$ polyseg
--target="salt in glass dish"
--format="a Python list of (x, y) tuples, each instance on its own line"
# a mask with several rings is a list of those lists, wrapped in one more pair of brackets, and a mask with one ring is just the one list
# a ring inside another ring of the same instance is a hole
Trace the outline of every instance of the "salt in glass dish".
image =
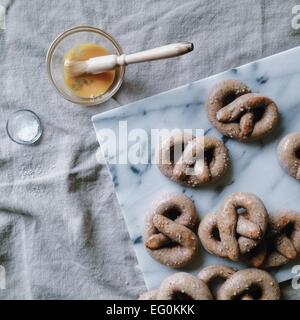
[(26, 109), (21, 109), (11, 114), (8, 119), (6, 125), (6, 130), (8, 135), (11, 140), (19, 144), (25, 145), (29, 145), (33, 144), (38, 141), (42, 134), (43, 128), (41, 122), (39, 118), (33, 111)]

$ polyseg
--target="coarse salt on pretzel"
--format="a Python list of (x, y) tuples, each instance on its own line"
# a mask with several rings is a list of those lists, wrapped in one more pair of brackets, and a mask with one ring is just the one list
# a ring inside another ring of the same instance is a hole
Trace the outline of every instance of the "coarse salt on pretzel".
[(204, 282), (198, 278), (194, 276), (184, 272), (180, 272), (172, 275), (166, 278), (161, 284), (158, 290), (153, 290), (147, 293), (142, 294), (139, 298), (139, 300), (212, 300), (212, 296), (210, 290)]
[(277, 282), (270, 274), (265, 271), (258, 269), (252, 268), (251, 268), (238, 271), (231, 276), (222, 284), (217, 293), (217, 300), (230, 300), (239, 299), (246, 294), (251, 296), (251, 291), (258, 291), (259, 294), (256, 300), (280, 300), (280, 290), (279, 286)]
[(157, 164), (162, 173), (175, 182), (191, 187), (196, 187), (210, 183), (219, 179), (225, 174), (229, 166), (229, 158), (228, 151), (224, 143), (220, 140), (216, 138), (207, 136), (201, 137), (202, 136), (197, 137), (181, 132), (176, 132), (167, 137), (157, 148), (156, 155)]
[(248, 263), (256, 267), (265, 268), (272, 268), (281, 266), (298, 257), (300, 252), (300, 213), (292, 210), (285, 210), (274, 214), (270, 215), (268, 232), (265, 238), (259, 246), (252, 252), (250, 252), (247, 258)]
[(209, 120), (216, 129), (228, 137), (240, 140), (256, 140), (262, 138), (271, 132), (276, 127), (279, 118), (277, 105), (269, 98), (252, 92), (246, 85), (239, 81), (235, 80), (224, 80), (216, 85), (211, 91), (206, 101), (206, 107)]
[[(221, 257), (225, 257), (235, 261), (239, 261), (241, 256), (255, 248), (262, 238), (266, 231), (268, 222), (268, 214), (261, 200), (255, 194), (238, 192), (232, 194), (226, 198), (216, 213), (209, 214), (204, 217), (199, 225), (198, 234), (202, 244), (206, 250)], [(244, 212), (238, 212), (241, 208)]]
[(279, 161), (282, 167), (289, 175), (298, 180), (300, 180), (300, 132), (296, 132), (289, 134), (282, 139), (279, 144), (277, 149), (277, 153)]
[(165, 195), (154, 203), (146, 217), (144, 229), (144, 243), (150, 255), (162, 264), (175, 268), (179, 268), (187, 265), (191, 263), (193, 259), (197, 254), (198, 244), (198, 240), (194, 231), (199, 222), (195, 206), (189, 198), (179, 193), (170, 193)]

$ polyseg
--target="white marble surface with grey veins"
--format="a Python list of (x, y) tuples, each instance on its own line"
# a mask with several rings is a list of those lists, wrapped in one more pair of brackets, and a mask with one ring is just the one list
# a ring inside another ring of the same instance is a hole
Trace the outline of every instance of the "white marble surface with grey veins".
[[(143, 245), (142, 236), (145, 215), (151, 203), (162, 194), (172, 191), (182, 192), (191, 198), (195, 203), (200, 217), (216, 209), (225, 197), (233, 192), (241, 191), (254, 193), (262, 199), (270, 213), (282, 209), (292, 209), (300, 211), (300, 189), (299, 182), (284, 173), (278, 163), (276, 156), (276, 148), (280, 138), (290, 132), (299, 131), (300, 115), (300, 92), (299, 88), (300, 78), (300, 47), (263, 59), (187, 85), (92, 117), (99, 141), (103, 138), (103, 129), (110, 128), (118, 134), (119, 121), (127, 120), (128, 130), (140, 128), (145, 129), (148, 134), (138, 141), (142, 145), (140, 156), (144, 158), (147, 153), (146, 141), (150, 136), (150, 130), (163, 128), (172, 129), (176, 128), (185, 129), (203, 129), (206, 135), (214, 136), (222, 139), (229, 149), (231, 160), (231, 169), (225, 177), (213, 186), (194, 189), (186, 188), (171, 181), (160, 173), (156, 165), (152, 164), (113, 164), (114, 158), (124, 154), (124, 148), (130, 149), (135, 142), (129, 142), (127, 146), (123, 143), (117, 149), (117, 153), (108, 159), (111, 174), (117, 194), (137, 256), (142, 271), (149, 289), (158, 287), (162, 279), (175, 271), (160, 264), (149, 256)], [(204, 104), (209, 90), (216, 83), (224, 79), (239, 79), (248, 85), (253, 91), (268, 96), (277, 103), (281, 115), (280, 124), (272, 135), (258, 142), (245, 144), (226, 138), (213, 128), (207, 118)], [(228, 261), (209, 254), (200, 246), (199, 259), (187, 270), (196, 274), (204, 266), (214, 263), (230, 263)], [(275, 272), (278, 280), (282, 281), (292, 277), (291, 270), (293, 266), (300, 263), (299, 259)], [(149, 156), (153, 157), (155, 147), (153, 143)], [(107, 148), (107, 143), (103, 142), (102, 148)]]

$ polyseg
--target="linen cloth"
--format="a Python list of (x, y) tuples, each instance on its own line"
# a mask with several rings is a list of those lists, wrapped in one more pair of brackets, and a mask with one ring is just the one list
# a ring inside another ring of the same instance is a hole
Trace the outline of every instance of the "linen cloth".
[[(298, 3), (294, 0), (222, 0), (175, 0), (153, 1), (130, 0), (124, 1), (100, 0), (0, 0), (0, 4), (6, 8), (6, 30), (0, 30), (0, 263), (6, 270), (6, 290), (0, 290), (0, 299), (133, 299), (146, 290), (115, 195), (107, 168), (96, 161), (98, 146), (90, 118), (93, 115), (219, 72), (299, 45), (299, 34), (291, 29), (292, 7)], [(192, 41), (195, 46), (194, 52), (180, 58), (128, 66), (124, 84), (116, 96), (105, 104), (89, 108), (74, 105), (58, 95), (48, 80), (45, 59), (48, 47), (56, 36), (65, 30), (76, 25), (90, 25), (102, 28), (116, 37), (126, 53), (137, 51), (179, 41)], [(10, 114), (21, 108), (30, 108), (39, 115), (44, 127), (44, 133), (39, 143), (33, 146), (21, 146), (10, 141), (6, 133), (5, 124)]]

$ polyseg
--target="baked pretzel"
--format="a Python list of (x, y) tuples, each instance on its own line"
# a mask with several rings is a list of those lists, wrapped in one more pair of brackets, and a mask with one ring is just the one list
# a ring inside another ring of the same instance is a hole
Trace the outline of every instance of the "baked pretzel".
[(218, 256), (228, 258), (234, 261), (239, 261), (240, 255), (244, 255), (255, 248), (266, 232), (268, 220), (268, 214), (261, 200), (256, 196), (250, 193), (237, 192), (232, 194), (226, 198), (221, 206), (216, 213), (206, 215), (199, 226), (198, 234), (202, 244), (207, 251)]
[(278, 122), (278, 110), (276, 104), (270, 98), (253, 93), (246, 85), (239, 81), (235, 80), (225, 80), (215, 86), (211, 91), (206, 101), (206, 107), (209, 120), (216, 129), (228, 137), (240, 140), (257, 140), (267, 135), (274, 129)]
[(269, 217), (269, 228), (265, 240), (252, 252), (248, 255), (248, 262), (255, 267), (268, 268), (278, 267), (287, 263), (292, 260), (296, 259), (298, 257), (300, 250), (300, 213), (290, 210), (286, 210)]
[(284, 170), (291, 176), (300, 181), (300, 132), (296, 132), (286, 135), (280, 142), (277, 149), (277, 153), (279, 161)]
[(212, 291), (211, 287), (213, 282), (216, 280), (220, 280), (225, 281), (233, 275), (236, 271), (236, 270), (230, 267), (223, 265), (211, 265), (201, 270), (198, 275), (198, 278), (206, 283), (212, 293)]
[[(230, 267), (223, 265), (211, 265), (201, 270), (198, 275), (198, 278), (205, 282), (212, 292), (211, 288), (212, 284), (215, 280), (223, 280), (223, 283), (228, 279), (234, 274), (238, 271)], [(250, 293), (246, 292), (244, 294), (240, 296), (241, 301), (242, 300), (253, 300), (253, 298)], [(216, 299), (218, 295), (218, 291), (216, 291), (216, 298), (215, 296)]]
[(227, 266), (219, 265), (212, 265), (205, 268), (195, 277), (189, 274), (182, 272), (174, 274), (163, 281), (159, 289), (147, 292), (140, 295), (139, 300), (212, 300), (213, 298), (210, 288), (211, 282), (217, 278), (221, 278), (224, 281), (216, 292), (216, 300), (276, 300), (280, 299), (280, 289), (276, 280), (269, 274), (263, 270), (255, 269), (248, 269), (237, 271)]
[(199, 221), (197, 216), (196, 209), (192, 201), (187, 197), (179, 193), (170, 193), (154, 203), (146, 218), (144, 230), (144, 243), (150, 255), (162, 264), (175, 268), (179, 268), (189, 264), (197, 254), (198, 242), (197, 237), (193, 230), (197, 227)]
[(155, 290), (142, 294), (139, 298), (139, 300), (212, 300), (212, 296), (210, 291), (206, 284), (203, 281), (196, 277), (187, 273), (181, 272), (172, 275), (166, 278), (161, 284), (159, 289)]
[(254, 298), (257, 300), (280, 300), (280, 290), (279, 286), (277, 282), (270, 274), (265, 271), (257, 269), (251, 268), (238, 271), (229, 277), (221, 286), (217, 292), (217, 300), (231, 300), (240, 299), (246, 296), (248, 301), (254, 299), (252, 296), (252, 291), (259, 291), (259, 296)]
[(156, 157), (158, 166), (161, 172), (170, 179), (178, 183), (191, 187), (196, 187), (207, 184), (220, 178), (226, 171), (229, 165), (229, 160), (228, 151), (224, 143), (216, 138), (207, 136), (203, 137), (197, 137), (187, 134), (177, 132), (172, 134), (163, 141), (162, 144), (157, 147), (157, 153)]

